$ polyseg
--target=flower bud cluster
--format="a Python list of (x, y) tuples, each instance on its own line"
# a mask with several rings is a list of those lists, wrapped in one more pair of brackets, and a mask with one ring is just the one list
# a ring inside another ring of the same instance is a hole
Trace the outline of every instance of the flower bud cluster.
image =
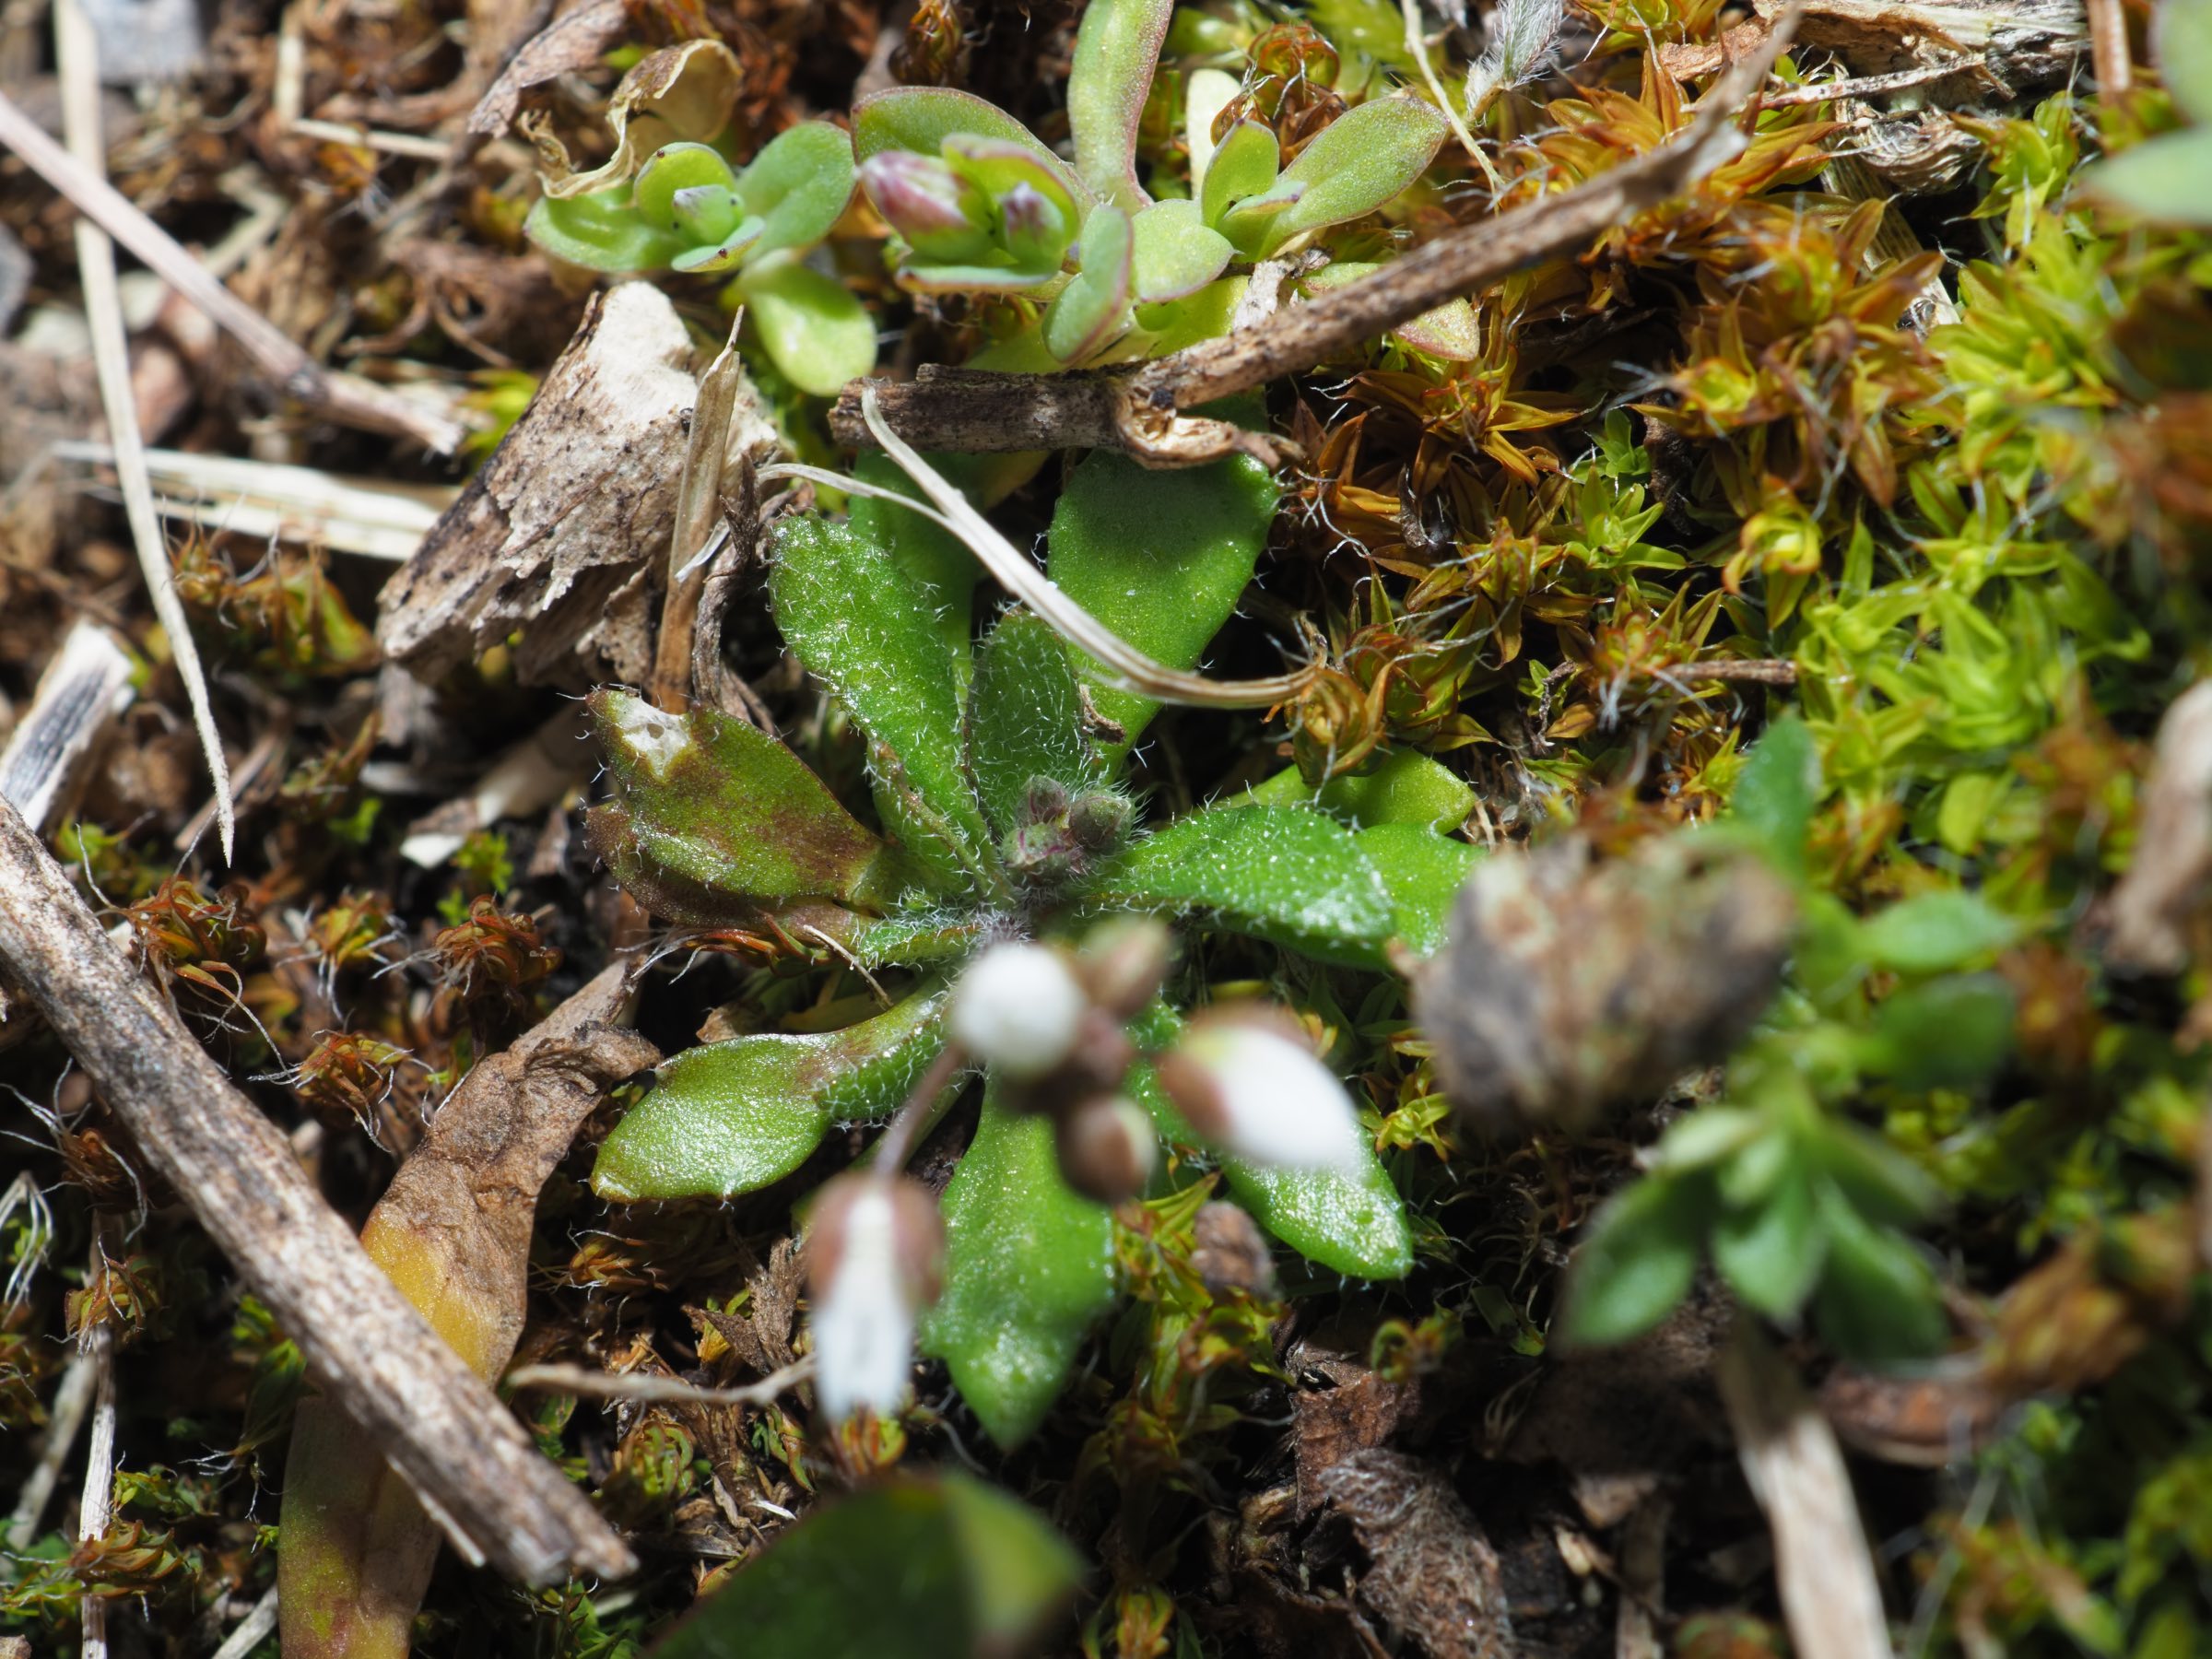
[(1001, 852), (1008, 871), (1027, 884), (1049, 888), (1082, 875), (1096, 860), (1121, 849), (1127, 841), (1135, 815), (1134, 806), (1124, 794), (1105, 789), (1073, 792), (1053, 779), (1039, 777), (1027, 783), (1015, 825), (1007, 833)]
[(1037, 286), (1057, 276), (1079, 228), (1078, 206), (1066, 182), (1031, 146), (971, 133), (946, 136), (936, 156), (892, 148), (869, 156), (860, 168), (860, 183), (873, 206), (908, 247), (899, 273), (902, 285), (923, 291), (1012, 291)]
[[(1127, 1093), (1128, 1072), (1138, 1056), (1124, 1026), (1157, 995), (1170, 960), (1166, 927), (1147, 918), (1101, 927), (1076, 955), (1036, 943), (1005, 943), (978, 956), (953, 993), (950, 1034), (971, 1056), (991, 1066), (1009, 1104), (1053, 1119), (1062, 1174), (1072, 1188), (1103, 1203), (1117, 1203), (1141, 1193), (1157, 1160), (1157, 1136), (1149, 1116)], [(1342, 1085), (1314, 1053), (1302, 1030), (1278, 1009), (1211, 1010), (1194, 1018), (1171, 1048), (1155, 1059), (1159, 1083), (1196, 1135), (1225, 1152), (1252, 1163), (1297, 1169), (1356, 1171), (1364, 1153), (1357, 1115)]]
[(1003, 1097), (1014, 1109), (1052, 1118), (1062, 1174), (1072, 1188), (1104, 1204), (1119, 1203), (1142, 1192), (1157, 1159), (1157, 1139), (1148, 1114), (1123, 1091), (1136, 1053), (1124, 1025), (1156, 995), (1169, 965), (1169, 938), (1163, 924), (1144, 919), (1101, 928), (1078, 955), (1029, 942), (994, 945), (977, 957), (955, 990), (950, 1015), (950, 1034), (971, 1055), (994, 1068)]

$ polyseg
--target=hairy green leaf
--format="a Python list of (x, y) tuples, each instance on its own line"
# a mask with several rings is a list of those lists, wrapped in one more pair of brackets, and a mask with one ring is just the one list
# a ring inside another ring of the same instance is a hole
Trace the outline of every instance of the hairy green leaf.
[(600, 1148), (591, 1180), (600, 1196), (618, 1202), (703, 1196), (727, 1197), (763, 1187), (799, 1168), (835, 1122), (877, 1117), (899, 1107), (943, 1046), (944, 998), (917, 994), (879, 1016), (834, 1032), (799, 1035), (764, 1033), (694, 1047), (662, 1065), (653, 1089), (624, 1117)]
[(1087, 888), (1089, 900), (1120, 907), (1171, 912), (1202, 911), (1215, 923), (1326, 960), (1363, 967), (1382, 966), (1381, 947), (1394, 929), (1391, 893), (1353, 834), (1324, 815), (1308, 808), (1245, 806), (1204, 809), (1177, 820), (1104, 865)]
[(1407, 97), (1377, 99), (1351, 109), (1308, 144), (1282, 176), (1282, 184), (1302, 188), (1298, 199), (1267, 221), (1260, 250), (1263, 258), (1279, 250), (1293, 237), (1364, 216), (1385, 205), (1418, 179), (1434, 158), (1449, 130), (1448, 123), (1433, 107)]
[(977, 1132), (942, 1198), (947, 1249), (944, 1292), (922, 1324), (924, 1351), (945, 1361), (965, 1401), (1001, 1447), (1015, 1446), (1035, 1430), (1062, 1387), (1080, 1343), (1115, 1298), (1111, 1214), (1071, 1192), (1060, 1179), (1051, 1124), (1043, 1116), (1015, 1114), (987, 1093)]
[(968, 754), (976, 790), (995, 829), (1003, 835), (1016, 824), (1027, 784), (1035, 777), (1050, 778), (1073, 793), (1104, 784), (1107, 770), (1095, 744), (1084, 735), (1078, 688), (1065, 644), (1048, 624), (1030, 613), (1016, 610), (1003, 617), (986, 638), (979, 653), (969, 711)]
[(959, 675), (929, 599), (913, 577), (851, 527), (810, 516), (794, 516), (779, 523), (770, 589), (777, 621), (787, 641), (871, 738), (878, 801), (886, 821), (938, 885), (955, 891), (987, 880), (988, 831), (961, 766)]
[(1317, 788), (1306, 782), (1297, 767), (1287, 768), (1252, 788), (1244, 796), (1225, 798), (1222, 805), (1314, 806), (1359, 830), (1382, 825), (1418, 825), (1444, 833), (1459, 829), (1475, 808), (1475, 794), (1465, 782), (1430, 757), (1412, 748), (1391, 750), (1364, 772), (1334, 776)]
[(782, 743), (734, 718), (702, 708), (682, 717), (666, 714), (629, 693), (609, 689), (594, 693), (588, 705), (628, 830), (649, 857), (689, 882), (760, 900), (820, 896), (872, 906), (886, 899), (892, 876), (882, 842), (851, 818), (818, 777)]
[(1406, 947), (1422, 956), (1433, 953), (1443, 942), (1447, 923), (1459, 889), (1483, 854), (1477, 847), (1414, 824), (1384, 823), (1357, 833), (1359, 847), (1381, 876), (1391, 899), (1394, 932)]

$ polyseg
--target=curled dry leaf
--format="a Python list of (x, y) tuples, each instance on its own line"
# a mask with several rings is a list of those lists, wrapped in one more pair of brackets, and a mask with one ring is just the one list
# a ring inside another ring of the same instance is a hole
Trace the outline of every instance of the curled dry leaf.
[[(594, 300), (526, 412), (381, 595), (379, 638), (387, 654), (421, 678), (434, 680), (521, 629), (516, 668), (522, 681), (582, 688), (609, 681), (641, 682), (653, 667), (652, 621), (687, 448), (686, 417), (699, 396), (689, 337), (672, 303), (650, 283), (622, 283)], [(776, 442), (749, 385), (740, 383), (728, 435), (729, 454), (765, 453)]]
[[(362, 1232), (362, 1246), (480, 1377), (493, 1380), (510, 1359), (524, 1325), (529, 1248), (539, 1190), (608, 1088), (658, 1063), (659, 1051), (637, 1032), (616, 1026), (629, 992), (629, 969), (619, 963), (602, 972), (507, 1052), (482, 1061), (437, 1112), (422, 1143), (399, 1171)], [(411, 1623), (436, 1559), (441, 1531), (391, 1469), (364, 1451), (359, 1428), (334, 1403), (310, 1398), (298, 1407), (286, 1476), (280, 1576), (284, 1652), (318, 1659), (405, 1659)]]
[(1478, 865), (1457, 897), (1446, 945), (1415, 977), (1415, 1018), (1437, 1046), (1436, 1065), (1448, 1097), (1476, 1126), (1493, 1135), (1550, 1127), (1575, 1133), (1590, 1128), (1608, 1107), (1641, 1096), (1654, 1099), (1683, 1072), (1723, 1056), (1759, 1014), (1778, 983), (1795, 919), (1795, 900), (1786, 884), (1757, 855), (1672, 838), (1647, 843), (1625, 859), (1595, 865), (1585, 843), (1568, 840), (1535, 851), (1500, 853)]
[(596, 66), (607, 51), (619, 42), (629, 25), (628, 8), (621, 0), (582, 0), (582, 4), (572, 5), (514, 53), (468, 116), (465, 131), (479, 137), (496, 137), (504, 133), (519, 112), (524, 93), (565, 76)]
[(589, 171), (545, 178), (547, 195), (562, 200), (629, 182), (657, 149), (676, 141), (711, 142), (728, 126), (745, 82), (743, 67), (735, 53), (718, 41), (693, 40), (646, 55), (628, 72), (608, 102), (606, 118), (617, 139), (615, 152), (604, 165)]

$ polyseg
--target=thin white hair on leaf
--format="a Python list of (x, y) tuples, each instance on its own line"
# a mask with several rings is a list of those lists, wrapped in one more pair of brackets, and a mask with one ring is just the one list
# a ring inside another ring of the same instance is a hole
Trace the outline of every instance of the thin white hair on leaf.
[(811, 478), (851, 493), (873, 497), (919, 512), (959, 538), (989, 573), (1071, 644), (1096, 662), (1117, 687), (1170, 704), (1231, 709), (1270, 708), (1297, 696), (1309, 681), (1310, 670), (1254, 679), (1222, 681), (1168, 666), (1135, 647), (1062, 591), (1039, 570), (1029, 556), (1013, 546), (965, 497), (889, 427), (880, 413), (875, 388), (866, 386), (862, 393), (863, 416), (881, 448), (918, 486), (933, 505), (925, 506), (893, 491), (808, 468), (790, 465), (769, 469), (761, 476)]
[(1468, 117), (1477, 120), (1500, 93), (1534, 80), (1541, 71), (1543, 61), (1563, 28), (1566, 0), (1501, 0), (1489, 22), (1489, 41), (1481, 56), (1470, 66), (1466, 85)]

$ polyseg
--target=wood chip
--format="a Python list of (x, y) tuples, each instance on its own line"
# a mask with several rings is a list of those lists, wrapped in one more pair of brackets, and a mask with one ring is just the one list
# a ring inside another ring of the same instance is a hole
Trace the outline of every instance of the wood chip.
[(76, 623), (42, 674), (31, 703), (0, 752), (0, 797), (11, 803), (40, 837), (49, 835), (72, 808), (108, 734), (134, 698), (131, 659), (108, 630), (86, 619)]

